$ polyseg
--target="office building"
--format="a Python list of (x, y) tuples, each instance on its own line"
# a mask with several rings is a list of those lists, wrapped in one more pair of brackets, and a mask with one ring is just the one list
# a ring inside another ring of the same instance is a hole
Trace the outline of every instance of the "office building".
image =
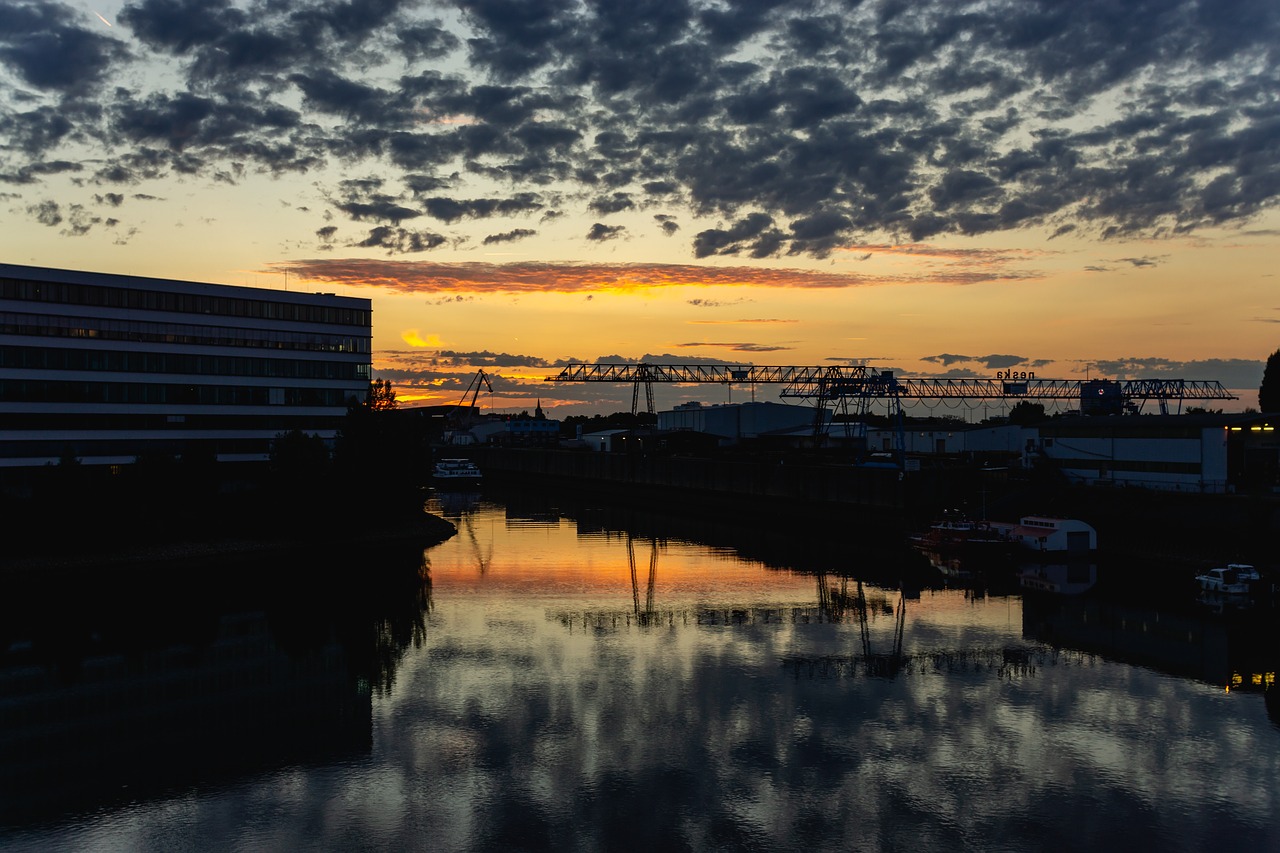
[(74, 457), (84, 464), (126, 464), (145, 454), (211, 454), (221, 461), (266, 461), (275, 436), (296, 429), (332, 440), (351, 402), (363, 400), (370, 382), (371, 308), (369, 299), (0, 264), (0, 467), (39, 466)]

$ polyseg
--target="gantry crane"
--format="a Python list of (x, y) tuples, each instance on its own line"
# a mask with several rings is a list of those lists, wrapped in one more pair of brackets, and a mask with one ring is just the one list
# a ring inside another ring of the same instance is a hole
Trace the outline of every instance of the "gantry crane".
[(638, 407), (640, 387), (643, 383), (650, 413), (654, 413), (652, 383), (784, 384), (780, 396), (817, 401), (819, 419), (829, 403), (845, 406), (854, 399), (862, 410), (870, 400), (888, 400), (896, 413), (904, 400), (1074, 400), (1083, 406), (1099, 402), (1114, 403), (1119, 410), (1138, 414), (1147, 400), (1157, 400), (1162, 413), (1168, 413), (1168, 402), (1191, 400), (1229, 400), (1237, 398), (1216, 381), (1171, 379), (1087, 380), (1040, 379), (1032, 373), (1001, 371), (995, 379), (967, 378), (909, 378), (867, 365), (822, 366), (764, 366), (719, 364), (571, 363), (545, 381), (633, 383), (633, 413)]

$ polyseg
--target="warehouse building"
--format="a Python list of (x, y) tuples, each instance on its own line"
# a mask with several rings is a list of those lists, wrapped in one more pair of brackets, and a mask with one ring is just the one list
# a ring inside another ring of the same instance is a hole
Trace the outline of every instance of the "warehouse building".
[(221, 462), (267, 460), (274, 437), (296, 429), (332, 440), (350, 403), (363, 400), (370, 383), (371, 305), (368, 299), (0, 264), (0, 467), (40, 466), (72, 457), (87, 465), (126, 464), (147, 453), (212, 455)]

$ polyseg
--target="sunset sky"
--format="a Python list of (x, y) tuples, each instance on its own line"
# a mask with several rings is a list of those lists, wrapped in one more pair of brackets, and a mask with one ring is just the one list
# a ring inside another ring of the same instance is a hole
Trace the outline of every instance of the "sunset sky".
[[(630, 409), (630, 386), (546, 384), (563, 362), (650, 361), (778, 365), (872, 364), (911, 376), (991, 376), (1006, 368), (1048, 377), (1216, 379), (1242, 396), (1226, 408), (1256, 406), (1263, 361), (1280, 346), (1280, 211), (1280, 5), (1273, 0), (1027, 0), (884, 2), (744, 0), (350, 0), (90, 0), (0, 0), (0, 260), (14, 263), (371, 297), (374, 308), (374, 368), (408, 404), (456, 402), (479, 367), (495, 387), (479, 399), (491, 411), (530, 410), (539, 399), (552, 415)], [(701, 386), (656, 388), (658, 402), (746, 400), (748, 389)]]

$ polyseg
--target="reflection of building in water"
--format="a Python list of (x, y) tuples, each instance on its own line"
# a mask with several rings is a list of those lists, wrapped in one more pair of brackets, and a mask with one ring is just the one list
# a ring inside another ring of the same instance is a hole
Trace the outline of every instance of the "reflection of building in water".
[(483, 496), (479, 490), (450, 489), (437, 491), (433, 495), (430, 509), (448, 519), (456, 519), (462, 516), (475, 513), (479, 508)]
[(358, 685), (343, 647), (332, 641), (302, 656), (289, 656), (277, 646), (266, 617), (259, 612), (223, 616), (216, 639), (199, 649), (186, 645), (148, 651), (89, 657), (71, 672), (13, 660), (21, 654), (10, 646), (0, 673), (0, 824), (17, 825), (72, 811), (102, 807), (117, 801), (167, 795), (265, 769), (368, 752), (371, 735), (372, 703), (369, 685)]
[(1085, 561), (1073, 561), (1062, 563), (1029, 564), (1021, 567), (1018, 574), (1019, 583), (1024, 590), (1033, 593), (1045, 593), (1057, 595), (1080, 595), (1097, 584), (1097, 564)]
[(1191, 615), (1126, 605), (1094, 599), (1027, 599), (1023, 607), (1023, 637), (1100, 654), (1105, 656), (1225, 687), (1249, 685), (1263, 690), (1274, 683), (1274, 673), (1280, 660), (1280, 646), (1268, 612), (1242, 615), (1234, 619), (1225, 619), (1213, 614)]

